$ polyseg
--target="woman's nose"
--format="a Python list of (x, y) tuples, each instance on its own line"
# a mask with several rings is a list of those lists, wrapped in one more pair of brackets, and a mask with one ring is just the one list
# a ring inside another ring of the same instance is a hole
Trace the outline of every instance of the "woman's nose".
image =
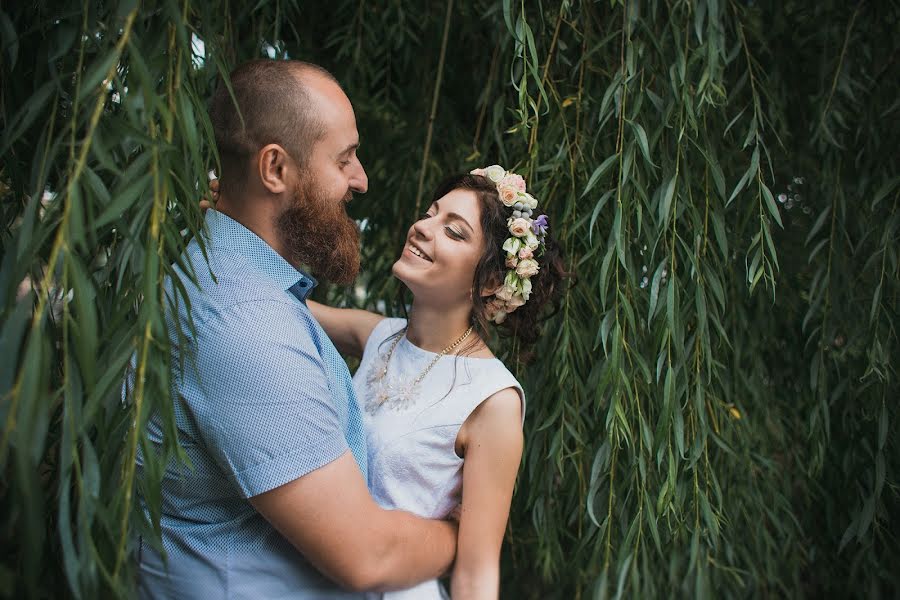
[(433, 218), (425, 218), (417, 221), (413, 224), (413, 229), (416, 235), (424, 239), (431, 239), (433, 235), (431, 228), (428, 221), (433, 221)]

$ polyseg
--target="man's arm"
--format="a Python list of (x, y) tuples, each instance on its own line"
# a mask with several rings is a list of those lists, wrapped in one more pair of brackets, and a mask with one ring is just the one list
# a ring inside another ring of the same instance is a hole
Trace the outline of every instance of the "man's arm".
[(369, 590), (401, 589), (441, 575), (447, 571), (452, 563), (456, 547), (456, 526), (449, 522), (423, 519), (406, 512), (383, 510), (372, 500), (360, 471), (351, 454), (347, 452), (336, 460), (290, 483), (251, 498), (252, 505), (319, 570), (342, 586), (356, 591)]
[(244, 300), (248, 295), (240, 283), (222, 278), (219, 284), (225, 286), (234, 304), (218, 311), (198, 328), (196, 365), (207, 402), (192, 405), (202, 441), (227, 476), (256, 509), (317, 568), (340, 584), (358, 590), (380, 587), (405, 587), (438, 576), (449, 568), (455, 552), (456, 526), (445, 522), (424, 520), (407, 513), (382, 510), (370, 497), (363, 475), (347, 445), (341, 412), (328, 385), (325, 367), (309, 335), (300, 328), (285, 325), (310, 316), (293, 300)]

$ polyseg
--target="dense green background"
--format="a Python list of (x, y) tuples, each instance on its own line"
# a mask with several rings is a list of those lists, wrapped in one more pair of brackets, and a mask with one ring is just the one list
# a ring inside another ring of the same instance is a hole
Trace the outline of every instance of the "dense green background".
[[(0, 9), (0, 244), (0, 597), (130, 597), (132, 534), (153, 531), (135, 506), (134, 458), (149, 411), (160, 409), (169, 419), (168, 352), (160, 284), (201, 220), (195, 200), (215, 159), (204, 104), (219, 73), (243, 59), (266, 55), (306, 59), (333, 70), (356, 107), (371, 191), (351, 206), (366, 223), (360, 292), (322, 288), (318, 294), (348, 304), (395, 307), (398, 288), (387, 272), (422, 195), (444, 175), (498, 162), (523, 174), (547, 211), (578, 278), (539, 344), (536, 363), (521, 365), (516, 347), (498, 347), (522, 379), (529, 398), (525, 453), (504, 553), (504, 598), (635, 597), (892, 597), (900, 593), (898, 383), (898, 294), (900, 290), (900, 131), (900, 6), (894, 1), (603, 1), (415, 0), (85, 2), (3, 2)], [(123, 404), (119, 385), (133, 352), (138, 384)], [(153, 500), (164, 455), (142, 485)]]

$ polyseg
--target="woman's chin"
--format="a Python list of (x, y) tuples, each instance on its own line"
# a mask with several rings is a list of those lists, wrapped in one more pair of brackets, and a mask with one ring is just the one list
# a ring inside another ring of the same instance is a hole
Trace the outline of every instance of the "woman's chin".
[(401, 258), (394, 263), (392, 267), (392, 275), (409, 289), (415, 297), (417, 291), (422, 293), (422, 279), (421, 274), (417, 273), (416, 269), (407, 264), (405, 260)]
[(404, 264), (404, 260), (400, 257), (393, 265), (391, 269), (392, 275), (397, 279), (408, 286), (409, 286), (409, 266)]

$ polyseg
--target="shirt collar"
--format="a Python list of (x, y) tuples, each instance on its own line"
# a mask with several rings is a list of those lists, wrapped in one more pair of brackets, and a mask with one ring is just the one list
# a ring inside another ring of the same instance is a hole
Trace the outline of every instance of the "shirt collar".
[(214, 247), (240, 254), (261, 271), (276, 281), (283, 290), (294, 290), (291, 292), (304, 302), (318, 283), (313, 277), (294, 267), (256, 234), (237, 221), (220, 212), (211, 209), (206, 212), (205, 222), (209, 233), (209, 239), (214, 241)]

